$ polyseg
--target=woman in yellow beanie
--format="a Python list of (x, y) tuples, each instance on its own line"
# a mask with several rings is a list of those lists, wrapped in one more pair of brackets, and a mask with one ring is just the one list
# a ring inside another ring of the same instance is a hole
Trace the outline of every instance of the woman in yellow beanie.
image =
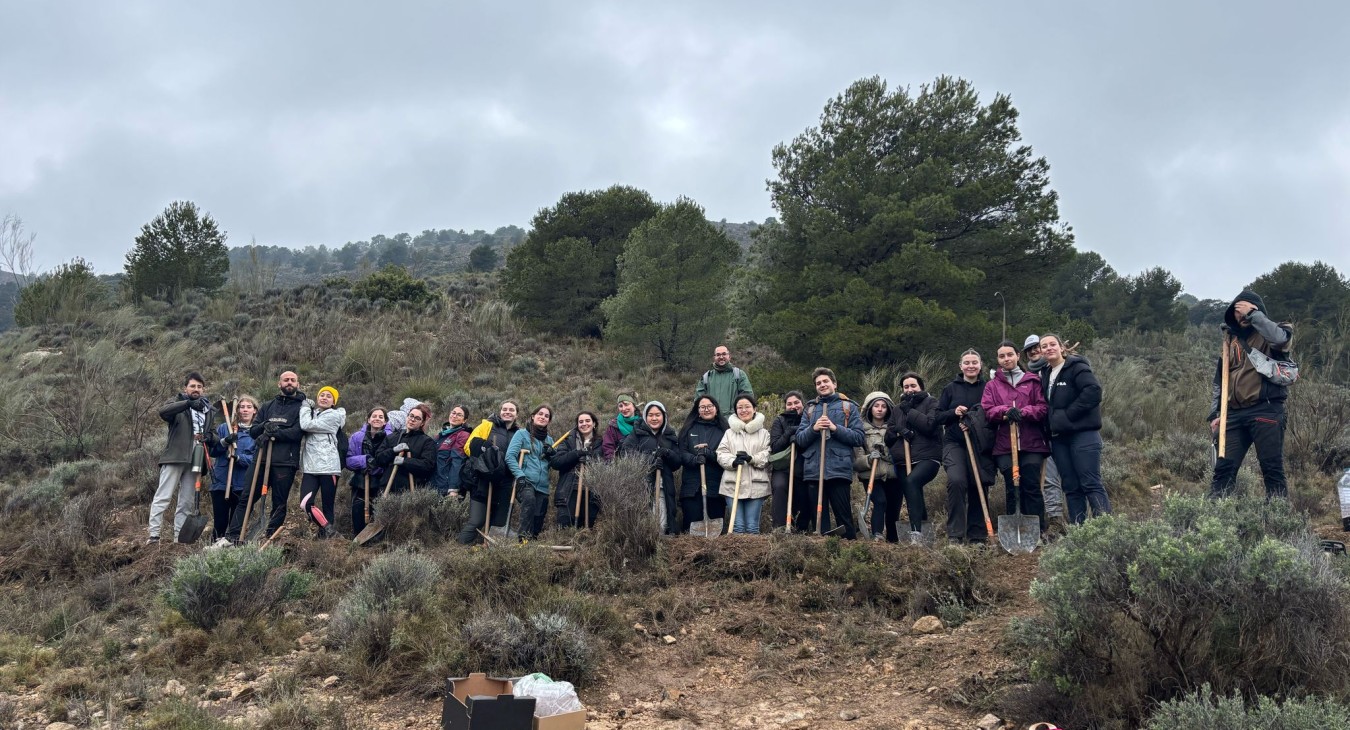
[[(319, 389), (315, 400), (306, 400), (300, 409), (299, 424), (305, 436), (301, 459), (303, 471), (301, 504), (304, 511), (319, 527), (319, 537), (332, 537), (336, 532), (334, 521), (334, 505), (338, 481), (343, 467), (339, 440), (346, 418), (345, 409), (337, 407), (339, 395), (338, 390), (330, 385)], [(322, 508), (317, 505), (316, 493), (321, 498)]]

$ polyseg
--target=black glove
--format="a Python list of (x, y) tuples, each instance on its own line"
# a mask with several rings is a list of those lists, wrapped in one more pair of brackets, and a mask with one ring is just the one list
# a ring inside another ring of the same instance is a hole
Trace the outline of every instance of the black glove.
[(281, 423), (270, 421), (263, 426), (263, 434), (265, 438), (274, 439), (276, 434), (281, 428)]
[(701, 465), (706, 464), (707, 458), (703, 453), (699, 453), (695, 455), (695, 462), (697, 465)]
[(1020, 409), (1014, 406), (1007, 410), (1006, 415), (1007, 420), (1014, 423), (1020, 423), (1022, 419), (1022, 413)]
[(579, 463), (584, 464), (589, 463), (593, 457), (593, 449), (581, 449), (579, 457)]
[(199, 411), (207, 411), (210, 407), (210, 403), (208, 399), (204, 397), (199, 397), (192, 402), (191, 409)]
[(734, 460), (733, 466), (737, 466), (751, 462), (751, 456), (745, 451), (738, 451)]
[(204, 445), (208, 448), (214, 448), (221, 443), (221, 441), (216, 432), (213, 430), (204, 434), (203, 439)]
[(870, 451), (875, 454), (880, 455), (884, 452), (884, 448), (883, 444), (878, 443), (874, 444), (870, 447)]
[(660, 461), (666, 461), (670, 456), (671, 452), (669, 449), (662, 447), (658, 447), (654, 453), (655, 458)]
[(701, 445), (694, 448), (694, 453), (705, 458), (711, 455), (710, 449), (705, 445)]
[(551, 444), (544, 447), (543, 451), (542, 456), (545, 461), (551, 461), (556, 455), (556, 450)]
[(223, 444), (227, 446), (232, 445), (236, 443), (238, 439), (238, 432), (229, 432), (224, 438), (220, 440)]
[(901, 412), (906, 412), (912, 408), (913, 403), (911, 394), (904, 394), (897, 402), (897, 406)]

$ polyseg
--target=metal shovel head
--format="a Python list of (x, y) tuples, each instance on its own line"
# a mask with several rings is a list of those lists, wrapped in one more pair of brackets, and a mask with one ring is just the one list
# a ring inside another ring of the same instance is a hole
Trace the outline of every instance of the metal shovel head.
[(911, 544), (927, 547), (931, 547), (936, 543), (937, 537), (936, 527), (929, 521), (925, 521), (920, 523), (920, 530), (916, 533), (911, 531), (910, 536), (910, 540)]
[(185, 520), (182, 527), (178, 532), (177, 537), (177, 542), (184, 544), (195, 544), (200, 537), (207, 523), (208, 519), (204, 514), (196, 513), (188, 516)]
[(359, 545), (363, 545), (367, 544), (382, 534), (385, 529), (385, 527), (381, 521), (377, 520), (370, 523), (354, 538), (354, 542)]
[(998, 539), (1001, 546), (1010, 554), (1025, 554), (1033, 552), (1040, 540), (1040, 528), (1039, 519), (1034, 515), (1015, 514), (998, 516)]

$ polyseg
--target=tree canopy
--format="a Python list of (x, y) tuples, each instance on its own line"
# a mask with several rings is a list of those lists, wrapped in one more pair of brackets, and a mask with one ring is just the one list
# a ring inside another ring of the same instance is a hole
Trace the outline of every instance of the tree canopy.
[(226, 235), (209, 214), (200, 211), (194, 203), (187, 201), (175, 201), (142, 228), (133, 248), (125, 257), (126, 284), (133, 295), (176, 300), (188, 289), (217, 290), (224, 284), (229, 272), (229, 251), (225, 244)]

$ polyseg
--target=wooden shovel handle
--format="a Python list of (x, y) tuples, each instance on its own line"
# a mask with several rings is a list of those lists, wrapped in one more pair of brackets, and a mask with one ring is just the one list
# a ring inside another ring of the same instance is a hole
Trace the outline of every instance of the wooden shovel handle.
[(971, 475), (977, 488), (977, 495), (979, 499), (987, 532), (987, 538), (992, 539), (995, 535), (989, 513), (979, 472), (977, 460), (968, 431), (962, 431), (972, 470)]

